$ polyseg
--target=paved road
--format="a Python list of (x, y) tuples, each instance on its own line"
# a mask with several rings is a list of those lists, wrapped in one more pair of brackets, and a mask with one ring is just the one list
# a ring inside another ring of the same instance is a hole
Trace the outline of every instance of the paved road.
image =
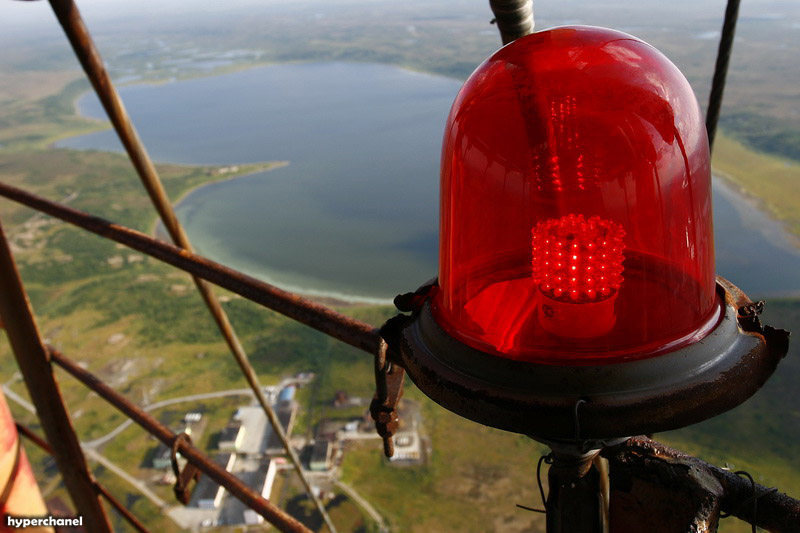
[(107, 469), (120, 477), (126, 481), (140, 492), (158, 507), (162, 509), (168, 506), (166, 502), (148, 488), (145, 483), (131, 475), (103, 456), (93, 449), (88, 447), (85, 444), (81, 447), (88, 458), (100, 464)]
[[(148, 411), (179, 403), (231, 396), (243, 396), (252, 395), (252, 389), (236, 389), (199, 394), (180, 397), (164, 400), (142, 407), (143, 410)], [(110, 441), (132, 424), (134, 423), (132, 419), (127, 419), (110, 432), (103, 436), (85, 443), (87, 447), (94, 448), (98, 447)]]
[[(147, 487), (145, 483), (132, 476), (107, 459), (92, 448), (81, 442), (81, 447), (88, 458), (97, 462), (132, 485), (160, 509), (168, 509), (167, 503)], [(4, 385), (2, 387), (4, 394), (26, 410), (36, 415), (35, 407)], [(184, 524), (177, 522), (181, 527), (186, 528), (190, 524)], [(174, 520), (178, 517), (167, 511)]]
[[(149, 411), (174, 404), (230, 396), (253, 396), (253, 391), (249, 388), (242, 388), (183, 396), (160, 401), (142, 407), (145, 411)], [(122, 423), (106, 435), (85, 443), (86, 446), (94, 448), (102, 445), (110, 441), (135, 422), (128, 418)], [(275, 386), (266, 386), (263, 388), (278, 391), (287, 386), (305, 382), (295, 378), (286, 378)]]
[(390, 531), (386, 523), (383, 518), (372, 505), (359, 494), (350, 486), (336, 479), (333, 483), (340, 488), (366, 511), (378, 525), (380, 533), (387, 533)]
[(12, 390), (6, 385), (2, 385), (2, 389), (4, 394), (22, 407), (26, 410), (35, 415), (37, 414), (35, 407), (18, 394)]

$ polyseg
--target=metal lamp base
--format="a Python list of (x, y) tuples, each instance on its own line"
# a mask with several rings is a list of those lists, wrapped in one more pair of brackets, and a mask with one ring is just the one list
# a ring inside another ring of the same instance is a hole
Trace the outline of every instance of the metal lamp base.
[(481, 424), (531, 436), (542, 441), (579, 443), (583, 449), (600, 448), (620, 438), (675, 429), (705, 420), (739, 405), (756, 392), (773, 372), (788, 348), (788, 332), (759, 324), (755, 305), (739, 289), (723, 278), (717, 278), (717, 289), (725, 305), (724, 317), (715, 330), (695, 344), (649, 359), (590, 366), (555, 366), (505, 359), (469, 347), (451, 337), (434, 321), (429, 301), (425, 301), (411, 317), (383, 330), (396, 363), (403, 367), (417, 386), (428, 396), (447, 409)]

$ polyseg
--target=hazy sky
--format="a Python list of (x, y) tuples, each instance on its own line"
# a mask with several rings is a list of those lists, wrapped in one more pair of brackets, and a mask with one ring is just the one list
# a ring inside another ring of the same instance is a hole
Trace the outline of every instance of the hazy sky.
[[(397, 0), (231, 0), (224, 2), (216, 0), (78, 0), (77, 4), (87, 20), (119, 19), (133, 15), (159, 15), (178, 14), (182, 12), (229, 12), (233, 10), (262, 9), (280, 9), (284, 6), (301, 7), (323, 6), (330, 9), (343, 5), (354, 5), (375, 6), (396, 4)], [(534, 2), (534, 11), (545, 16), (552, 10), (572, 9), (577, 17), (585, 8), (596, 9), (601, 6), (604, 10), (624, 12), (633, 9), (638, 11), (668, 7), (673, 10), (678, 6), (685, 6), (688, 15), (693, 11), (715, 9), (722, 17), (726, 0), (639, 0), (635, 2), (631, 0), (605, 1), (591, 0), (539, 0)], [(47, 1), (26, 2), (5, 0), (0, 3), (0, 27), (5, 31), (13, 31), (15, 27), (46, 26), (53, 18)], [(403, 0), (404, 5), (419, 4), (421, 9), (430, 9), (434, 7), (451, 6), (454, 11), (460, 12), (482, 10), (489, 14), (488, 0)], [(794, 0), (749, 0), (741, 5), (742, 16), (751, 16), (771, 12), (797, 11), (798, 2)]]
[[(124, 35), (126, 28), (149, 28), (152, 23), (192, 25), (194, 21), (213, 17), (215, 13), (226, 13), (228, 21), (248, 20), (248, 14), (254, 19), (269, 17), (271, 13), (330, 12), (343, 7), (362, 6), (374, 13), (384, 6), (389, 10), (403, 9), (407, 13), (418, 9), (420, 15), (450, 13), (477, 18), (485, 18), (487, 24), (491, 17), (488, 0), (228, 0), (224, 2), (217, 0), (76, 0), (90, 30), (99, 37), (100, 33)], [(667, 26), (684, 23), (689, 20), (702, 21), (709, 31), (721, 26), (726, 0), (535, 0), (534, 10), (539, 29), (569, 20), (581, 23), (621, 27), (634, 23), (631, 19), (646, 20)], [(11, 53), (8, 48), (34, 40), (39, 44), (63, 37), (47, 0), (23, 1), (0, 0), (0, 42), (4, 45), (0, 54)], [(784, 17), (800, 38), (800, 0), (749, 0), (742, 3), (741, 17)]]

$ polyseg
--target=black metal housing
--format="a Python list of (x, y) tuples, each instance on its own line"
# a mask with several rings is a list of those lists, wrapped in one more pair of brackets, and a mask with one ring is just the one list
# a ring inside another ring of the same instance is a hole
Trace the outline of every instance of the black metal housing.
[(761, 325), (757, 315), (763, 304), (753, 304), (742, 291), (723, 278), (717, 278), (717, 290), (725, 305), (724, 317), (714, 331), (696, 343), (657, 357), (626, 362), (587, 366), (562, 366), (538, 364), (502, 358), (469, 347), (451, 337), (435, 322), (427, 298), (412, 315), (388, 322), (382, 331), (390, 348), (393, 361), (406, 369), (411, 379), (428, 396), (447, 409), (478, 423), (531, 436), (539, 440), (581, 443), (581, 447), (601, 446), (613, 439), (680, 428), (712, 417), (739, 405), (759, 390), (788, 351), (788, 332)]

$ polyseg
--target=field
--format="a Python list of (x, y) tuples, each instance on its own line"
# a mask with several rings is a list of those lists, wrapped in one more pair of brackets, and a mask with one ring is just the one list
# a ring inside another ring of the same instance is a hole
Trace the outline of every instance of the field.
[(712, 163), (717, 174), (736, 184), (744, 194), (761, 202), (763, 208), (772, 214), (777, 219), (783, 221), (793, 234), (800, 236), (800, 169), (800, 162), (784, 157), (761, 153), (731, 137), (722, 135), (716, 140), (714, 156)]
[[(187, 276), (140, 255), (2, 200), (0, 218), (10, 239), (43, 334), (55, 346), (139, 404), (191, 394), (246, 386)], [(97, 36), (115, 75), (138, 76), (139, 81), (186, 77), (274, 61), (321, 60), (379, 61), (464, 78), (498, 43), (485, 11), (468, 10), (461, 16), (446, 16), (438, 3), (427, 12), (398, 6), (391, 16), (368, 12), (355, 19), (359, 6), (347, 6), (314, 23), (316, 34), (308, 39), (304, 7), (236, 24), (231, 13), (221, 21), (188, 19), (175, 28), (162, 21), (122, 42), (101, 30)], [(476, 425), (439, 408), (408, 382), (406, 395), (422, 404), (424, 427), (434, 448), (429, 467), (399, 469), (387, 465), (374, 441), (348, 448), (342, 468), (343, 480), (365, 495), (396, 531), (544, 531), (541, 515), (516, 509), (515, 504), (540, 507), (534, 468), (543, 448), (528, 438)], [(74, 115), (74, 99), (88, 87), (76, 70), (65, 67), (69, 52), (26, 40), (0, 60), (0, 180), (143, 231), (150, 231), (155, 215), (126, 157), (116, 154), (51, 149), (54, 140), (108, 126)], [(739, 111), (723, 119), (725, 134), (717, 137), (714, 167), (737, 184), (800, 236), (800, 166), (797, 161), (796, 73), (783, 56), (775, 58), (762, 26), (753, 21), (742, 24), (742, 33), (753, 46), (738, 46), (726, 103)], [(732, 412), (689, 429), (659, 435), (655, 438), (714, 463), (749, 470), (760, 483), (800, 496), (800, 459), (795, 452), (800, 434), (800, 351), (795, 343), (773, 380), (749, 402)], [(338, 389), (355, 396), (372, 396), (372, 362), (368, 356), (222, 290), (218, 292), (264, 384), (268, 384), (299, 371), (315, 371), (314, 389), (301, 389), (302, 412), (296, 434), (306, 434), (321, 419)], [(669, 54), (704, 95), (714, 48), (692, 36), (718, 23), (709, 12), (686, 21), (677, 35), (667, 35), (651, 22), (639, 33)], [(125, 419), (61, 371), (56, 372), (81, 440), (102, 436)], [(131, 427), (100, 451), (108, 458), (143, 480), (154, 475), (143, 463), (155, 444), (142, 430)], [(94, 465), (99, 479), (156, 532), (175, 529), (151, 502), (102, 466)], [(173, 200), (196, 186), (223, 178), (216, 168), (158, 165), (169, 195)], [(27, 446), (44, 494), (68, 500), (51, 460)], [(769, 301), (765, 322), (800, 332), (800, 301)], [(199, 444), (207, 447), (238, 402), (227, 399), (201, 405), (211, 422)], [(4, 339), (0, 343), (0, 376), (12, 391), (27, 395)], [(372, 524), (348, 499), (334, 511), (334, 519), (356, 531), (371, 530)], [(340, 309), (377, 326), (394, 313), (391, 308), (354, 306)], [(218, 59), (234, 49), (246, 50), (214, 70), (193, 69), (175, 58)], [(303, 508), (290, 481), (279, 492), (284, 503)], [(37, 429), (36, 418), (10, 401), (15, 417)], [(161, 409), (154, 415), (174, 426), (178, 409)], [(612, 24), (610, 14), (588, 12), (586, 22)], [(544, 12), (540, 23), (561, 22), (567, 12)], [(725, 522), (722, 531), (748, 531), (732, 519)], [(248, 173), (277, 163), (241, 167), (238, 174)], [(196, 51), (198, 33), (206, 35), (202, 53)], [(160, 487), (157, 494), (170, 501), (170, 488)], [(168, 50), (156, 44), (153, 35), (167, 39)], [(759, 83), (767, 75), (775, 77), (775, 84)]]

